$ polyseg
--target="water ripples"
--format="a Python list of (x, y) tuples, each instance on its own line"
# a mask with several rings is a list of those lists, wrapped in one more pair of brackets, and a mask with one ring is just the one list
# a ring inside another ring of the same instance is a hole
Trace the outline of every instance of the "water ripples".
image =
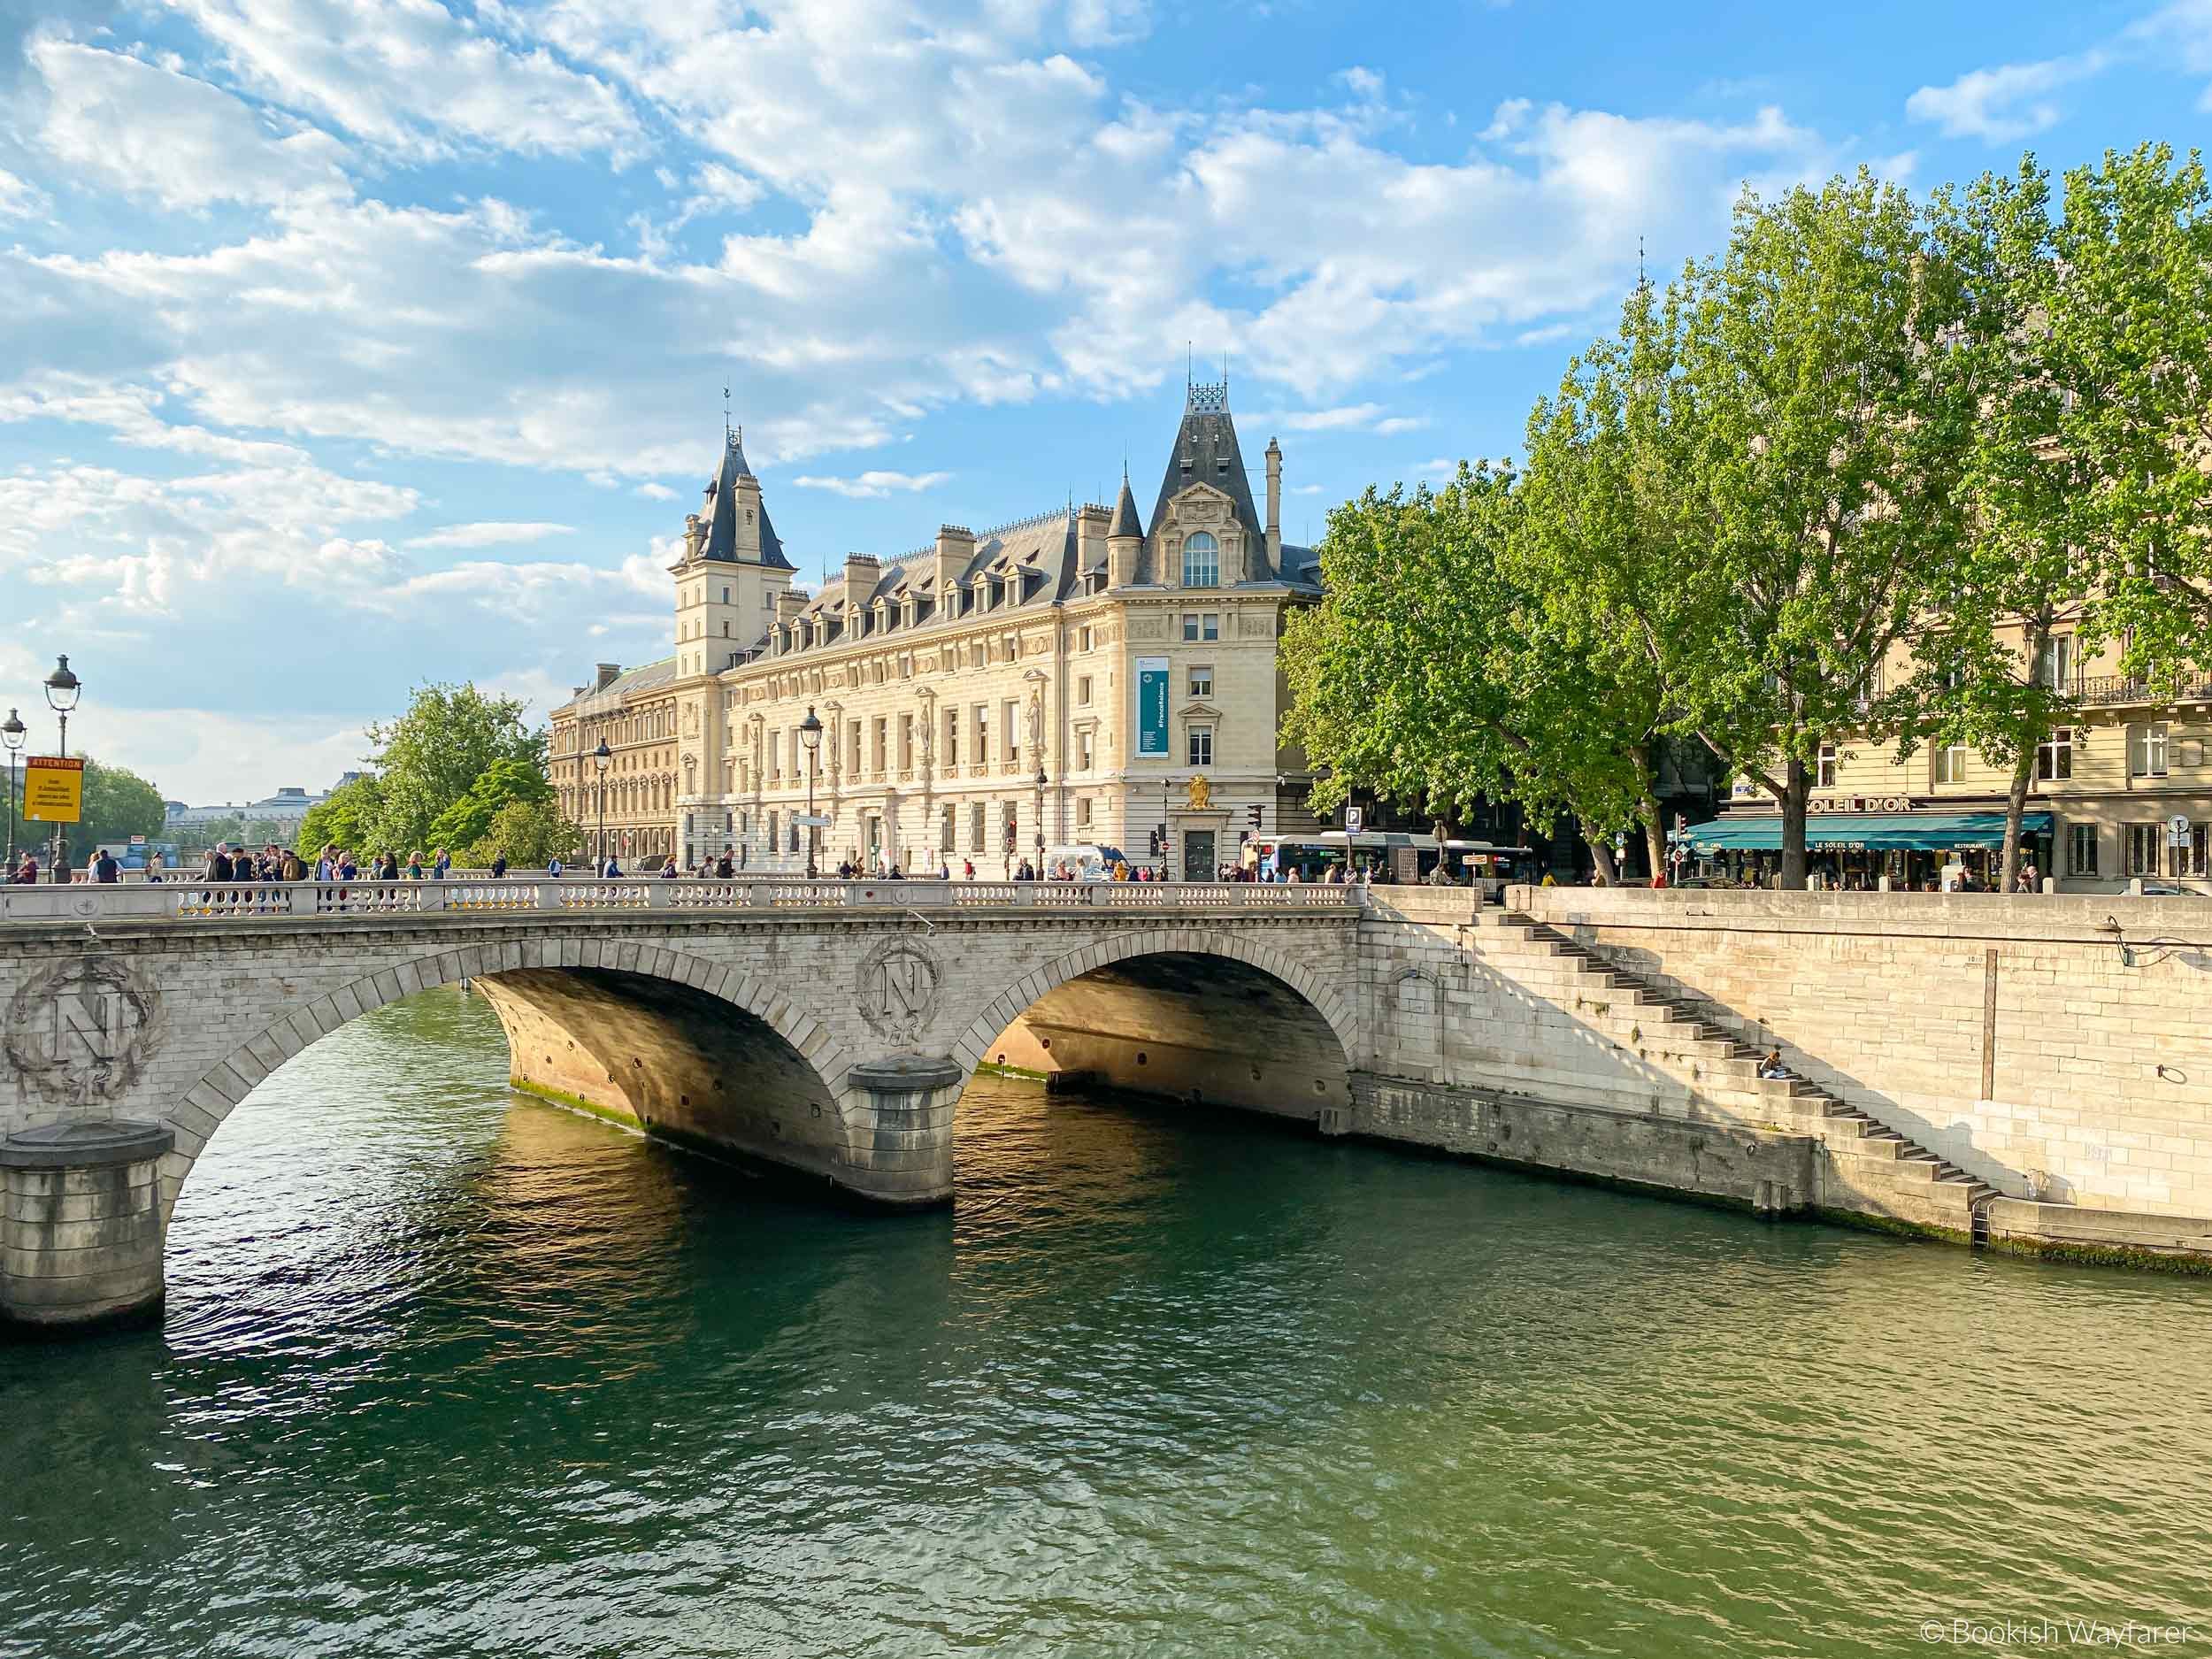
[(1310, 1140), (1237, 1120), (1065, 1100), (986, 1079), (962, 1106), (959, 1208), (948, 1216), (859, 1217), (508, 1092), (503, 1045), (481, 1004), (434, 992), (357, 1021), (274, 1076), (220, 1133), (178, 1208), (163, 1332), (0, 1355), (0, 1655), (1898, 1655), (1927, 1617), (2131, 1617), (2212, 1625), (2203, 1496), (2212, 1486), (2207, 1287), (2189, 1281), (2034, 1266), (1811, 1227), (1789, 1226)]

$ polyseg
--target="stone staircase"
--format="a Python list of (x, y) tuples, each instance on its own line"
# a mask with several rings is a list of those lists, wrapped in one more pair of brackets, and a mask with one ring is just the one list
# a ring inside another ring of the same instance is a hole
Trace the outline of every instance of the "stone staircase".
[(1716, 1006), (1691, 993), (1671, 990), (1615, 964), (1549, 925), (1518, 912), (1506, 912), (1494, 922), (1553, 957), (1566, 971), (1586, 1005), (1609, 1012), (1624, 1003), (1631, 1012), (1624, 1041), (1670, 1070), (1686, 1070), (1691, 1077), (1741, 1097), (1747, 1091), (1778, 1124), (1818, 1137), (1839, 1158), (1877, 1161), (1874, 1185), (1893, 1190), (1922, 1187), (1934, 1210), (1965, 1218), (1973, 1242), (1987, 1241), (1987, 1202), (2001, 1195), (1995, 1187), (1955, 1166), (1870, 1113), (1804, 1078), (1757, 1079), (1761, 1050), (1739, 1038)]

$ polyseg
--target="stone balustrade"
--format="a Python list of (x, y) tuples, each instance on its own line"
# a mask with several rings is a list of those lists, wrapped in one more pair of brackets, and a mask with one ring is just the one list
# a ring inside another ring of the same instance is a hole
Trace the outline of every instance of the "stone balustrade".
[(849, 880), (759, 876), (723, 879), (534, 877), (499, 879), (206, 883), (180, 879), (136, 884), (0, 887), (0, 923), (76, 924), (104, 920), (172, 921), (300, 918), (327, 921), (350, 917), (457, 915), (513, 912), (879, 910), (958, 913), (983, 910), (1136, 912), (1141, 914), (1357, 912), (1363, 902), (1357, 887), (1233, 883), (1004, 882), (927, 879)]

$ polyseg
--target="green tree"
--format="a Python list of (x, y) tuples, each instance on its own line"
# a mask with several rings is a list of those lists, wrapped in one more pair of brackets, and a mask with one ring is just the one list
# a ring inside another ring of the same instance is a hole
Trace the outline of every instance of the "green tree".
[(150, 841), (160, 839), (167, 811), (158, 790), (137, 773), (87, 758), (84, 772), (81, 823), (68, 831), (79, 863), (87, 862), (98, 847), (119, 849), (127, 847), (131, 835), (143, 835)]
[(1523, 586), (1509, 550), (1520, 514), (1512, 472), (1485, 465), (1462, 470), (1441, 491), (1372, 490), (1333, 511), (1320, 552), (1326, 598), (1287, 619), (1282, 657), (1291, 696), (1281, 734), (1317, 763), (1313, 804), (1325, 811), (1361, 787), (1401, 803), (1449, 812), (1469, 808), (1479, 796), (1517, 798), (1535, 815), (1568, 811), (1578, 821), (1601, 871), (1613, 874), (1609, 833), (1633, 820), (1649, 791), (1632, 742), (1647, 730), (1616, 686), (1602, 680), (1541, 595)]
[(367, 727), (382, 801), (373, 841), (402, 856), (431, 844), (433, 825), (498, 760), (518, 760), (543, 773), (547, 736), (523, 725), (524, 703), (517, 698), (487, 696), (469, 683), (426, 685), (417, 689), (406, 711), (392, 722)]
[(456, 855), (457, 863), (474, 868), (488, 867), (495, 857), (504, 857), (510, 866), (518, 869), (541, 868), (555, 856), (571, 859), (583, 842), (581, 828), (562, 818), (549, 795), (538, 799), (511, 799), (498, 809), (484, 834)]
[[(1746, 193), (1722, 257), (1686, 270), (1663, 296), (1632, 299), (1620, 338), (1580, 358), (1540, 422), (1574, 465), (1596, 468), (1601, 480), (1545, 493), (1548, 568), (1597, 634), (1643, 652), (1670, 730), (1694, 735), (1780, 803), (1783, 886), (1805, 885), (1807, 808), (1823, 743), (1886, 720), (1879, 667), (1926, 603), (1950, 586), (1959, 541), (1958, 480), (1973, 413), (1966, 382), (1943, 348), (1962, 311), (1959, 283), (1928, 251), (1919, 217), (1907, 196), (1862, 173), (1764, 203)], [(1570, 509), (1596, 498), (1612, 509), (1579, 516)]]
[(472, 783), (466, 794), (439, 815), (431, 826), (426, 845), (444, 847), (455, 853), (484, 839), (500, 812), (510, 804), (547, 803), (553, 799), (553, 787), (541, 768), (521, 759), (496, 759)]
[(1931, 211), (1936, 253), (1958, 274), (1970, 300), (1952, 356), (1969, 375), (1977, 411), (1962, 485), (1962, 557), (1955, 588), (1930, 613), (1916, 641), (1919, 724), (1904, 728), (1901, 754), (1922, 731), (1935, 743), (1971, 745), (1991, 764), (2010, 767), (2001, 883), (2009, 891), (2019, 875), (2021, 825), (2042, 746), (2078, 712), (2078, 682), (2061, 672), (2056, 642), (2068, 624), (2076, 664), (2119, 639), (2124, 669), (2169, 692), (2190, 672), (2210, 668), (2212, 497), (2200, 469), (2208, 389), (2212, 389), (2212, 227), (2202, 167), (2194, 158), (2177, 167), (2170, 149), (2147, 146), (2067, 174), (2062, 215), (2053, 216), (2049, 175), (2028, 154), (2013, 174), (1938, 191)]
[(326, 845), (354, 850), (365, 859), (381, 849), (376, 841), (377, 827), (384, 813), (380, 780), (365, 774), (341, 785), (307, 811), (301, 823), (296, 846), (303, 857), (311, 860)]

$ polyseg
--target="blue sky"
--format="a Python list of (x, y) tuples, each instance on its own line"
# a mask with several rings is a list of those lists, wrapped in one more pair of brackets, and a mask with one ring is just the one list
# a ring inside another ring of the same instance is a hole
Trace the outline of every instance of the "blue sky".
[(1437, 475), (1456, 458), (1513, 453), (1527, 409), (1634, 280), (1639, 237), (1659, 269), (1716, 246), (1733, 195), (1867, 164), (1919, 189), (2012, 163), (2026, 145), (2059, 167), (2152, 137), (2187, 147), (2212, 129), (2212, 4), (1617, 6), (1603, 0), (1343, 7), (1306, 0), (967, 0), (964, 4), (470, 0), (51, 0), (0, 36), (0, 699), (49, 732), (38, 682), (64, 650), (88, 687), (72, 739), (197, 803), (326, 784), (361, 754), (359, 729), (426, 679), (476, 678), (550, 707), (598, 661), (641, 662), (668, 649), (668, 553), (717, 457), (726, 385), (787, 546), (809, 574), (850, 551), (904, 552), (945, 521), (993, 524), (1111, 489), (1125, 455), (1147, 500), (1179, 414), (1188, 348), (1210, 380), (1225, 352), (1248, 451), (1281, 438), (1294, 541), (1365, 483)]

